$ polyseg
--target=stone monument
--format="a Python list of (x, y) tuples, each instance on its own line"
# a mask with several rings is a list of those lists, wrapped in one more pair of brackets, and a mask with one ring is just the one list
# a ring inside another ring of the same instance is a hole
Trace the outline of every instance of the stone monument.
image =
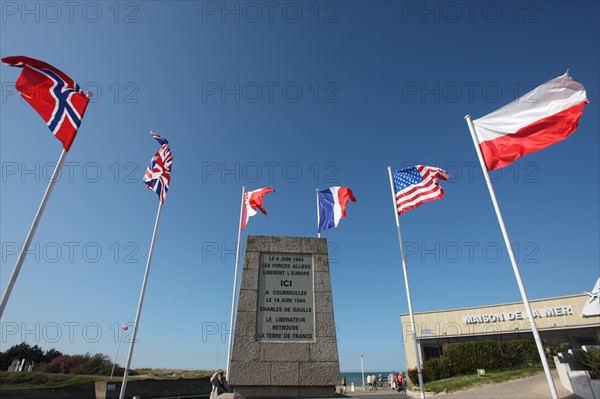
[(234, 340), (228, 379), (235, 397), (333, 397), (340, 377), (335, 324), (333, 310), (327, 246), (327, 239), (289, 237), (248, 236), (246, 246), (236, 319)]

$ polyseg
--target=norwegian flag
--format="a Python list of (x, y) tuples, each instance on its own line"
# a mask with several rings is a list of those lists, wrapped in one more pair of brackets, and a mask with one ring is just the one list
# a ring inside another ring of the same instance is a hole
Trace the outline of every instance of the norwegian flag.
[(157, 193), (163, 205), (169, 186), (171, 174), (172, 160), (172, 154), (167, 140), (152, 132), (149, 133), (162, 145), (160, 147), (152, 159), (145, 173), (143, 180), (146, 184), (147, 188)]
[(60, 70), (44, 62), (26, 56), (12, 56), (1, 59), (5, 64), (23, 69), (16, 83), (16, 88), (24, 99), (33, 107), (44, 120), (56, 138), (62, 142), (65, 152), (69, 150), (83, 118), (89, 99), (77, 83)]

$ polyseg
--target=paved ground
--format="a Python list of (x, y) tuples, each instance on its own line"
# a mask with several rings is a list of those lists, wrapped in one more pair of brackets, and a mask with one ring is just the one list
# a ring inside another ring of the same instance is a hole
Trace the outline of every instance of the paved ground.
[[(535, 376), (506, 382), (505, 383), (493, 384), (464, 391), (451, 393), (430, 394), (426, 394), (426, 397), (432, 397), (438, 399), (540, 399), (551, 398), (550, 392), (544, 373)], [(402, 399), (407, 397), (407, 395), (395, 394), (389, 390), (381, 389), (377, 391), (348, 393), (347, 397), (366, 399), (374, 399), (395, 398)], [(560, 399), (577, 399), (579, 398), (562, 387), (557, 373), (553, 372), (554, 381)], [(414, 398), (420, 398), (419, 392), (409, 392), (410, 396)]]
[[(445, 399), (551, 399), (550, 391), (544, 374), (542, 373), (535, 376), (506, 382), (497, 384), (492, 384), (464, 391), (451, 393), (430, 394), (426, 394), (426, 398)], [(336, 397), (340, 399), (345, 398), (368, 399), (399, 399), (420, 398), (419, 392), (410, 392), (407, 394), (401, 394), (393, 392), (388, 388), (380, 388), (376, 391), (360, 391), (350, 392), (348, 388), (346, 395), (338, 394)], [(560, 399), (581, 399), (562, 387), (557, 372), (552, 372), (554, 382), (558, 392)], [(234, 396), (231, 394), (219, 395), (219, 398), (228, 399)]]

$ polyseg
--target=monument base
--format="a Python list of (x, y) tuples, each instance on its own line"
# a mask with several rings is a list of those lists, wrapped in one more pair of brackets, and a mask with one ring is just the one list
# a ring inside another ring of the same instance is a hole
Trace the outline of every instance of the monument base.
[(233, 398), (324, 398), (335, 397), (335, 386), (312, 386), (297, 387), (279, 386), (264, 386), (260, 387), (254, 386), (236, 386), (234, 392)]
[(335, 397), (337, 384), (340, 378), (335, 322), (333, 312), (327, 245), (327, 240), (319, 238), (248, 236), (247, 240), (229, 372), (227, 377), (235, 398), (316, 398)]

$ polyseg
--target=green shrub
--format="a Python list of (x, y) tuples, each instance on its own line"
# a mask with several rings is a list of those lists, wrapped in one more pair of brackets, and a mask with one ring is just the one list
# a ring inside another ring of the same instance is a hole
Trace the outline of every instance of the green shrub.
[(584, 352), (582, 362), (585, 367), (589, 372), (592, 379), (600, 379), (600, 350), (596, 349), (592, 349), (587, 352)]
[(476, 372), (480, 368), (492, 370), (517, 368), (535, 365), (540, 363), (538, 352), (534, 341), (530, 340), (511, 340), (507, 341), (479, 341), (449, 344), (444, 346), (444, 357), (451, 375), (471, 374)]
[[(443, 348), (444, 357), (440, 358), (433, 358), (425, 361), (422, 368), (424, 382), (428, 382), (460, 375), (476, 374), (477, 369), (498, 370), (505, 370), (523, 368), (540, 365), (541, 361), (537, 347), (533, 340), (521, 340), (491, 341), (477, 341), (447, 344)], [(562, 343), (546, 343), (544, 347), (549, 348), (549, 357), (568, 348), (568, 344)], [(410, 380), (414, 383), (418, 383), (418, 374), (416, 368), (407, 371)], [(590, 360), (592, 363), (596, 360)]]
[(412, 368), (414, 369), (408, 369), (407, 371), (407, 375), (411, 382), (416, 385), (419, 383), (418, 378), (418, 372), (417, 368)]
[(446, 360), (443, 358), (432, 358), (425, 361), (422, 369), (423, 373), (423, 378), (424, 382), (428, 382), (442, 379), (447, 378), (451, 376)]

